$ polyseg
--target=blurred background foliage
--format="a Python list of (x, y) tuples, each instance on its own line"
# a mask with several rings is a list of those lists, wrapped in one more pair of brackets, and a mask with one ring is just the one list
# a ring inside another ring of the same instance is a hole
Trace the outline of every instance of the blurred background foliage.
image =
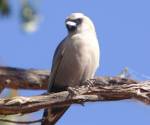
[(8, 0), (0, 0), (0, 14), (3, 16), (8, 16), (10, 13), (10, 6), (8, 2)]
[[(18, 13), (20, 20), (21, 24), (20, 25), (22, 30), (26, 32), (34, 32), (38, 29), (38, 25), (40, 20), (40, 17), (38, 11), (38, 6), (37, 6), (40, 0), (21, 0), (17, 2), (21, 3), (20, 4), (20, 11)], [(0, 0), (0, 14), (1, 18), (4, 17), (8, 17), (13, 13), (11, 13), (13, 6), (11, 6), (11, 5), (9, 1), (10, 0)]]
[[(37, 5), (40, 0), (22, 0), (18, 1), (20, 5), (20, 10), (21, 11), (17, 12), (19, 16), (18, 17), (20, 21), (20, 24), (18, 24), (24, 32), (35, 32), (38, 28), (39, 20), (40, 20), (39, 16), (38, 9)], [(10, 2), (9, 0), (0, 0), (0, 18), (2, 18), (6, 17), (8, 20), (10, 16), (13, 16), (12, 11), (13, 11), (13, 7)], [(0, 118), (6, 119), (19, 121), (21, 120), (25, 120), (29, 119), (27, 115), (24, 116), (18, 119), (18, 115), (13, 115), (15, 116), (0, 116)], [(1, 94), (1, 97), (13, 97), (19, 95), (18, 91), (16, 90), (11, 90), (7, 89), (7, 91), (3, 94)], [(2, 122), (0, 120), (0, 125), (9, 125), (12, 123)], [(30, 117), (32, 117), (31, 115)]]

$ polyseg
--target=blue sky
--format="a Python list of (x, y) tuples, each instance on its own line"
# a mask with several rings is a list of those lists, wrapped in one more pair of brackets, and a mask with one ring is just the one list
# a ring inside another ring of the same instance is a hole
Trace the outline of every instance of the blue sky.
[[(73, 1), (57, 0), (53, 1), (45, 0), (40, 0), (39, 11), (42, 16), (42, 20), (39, 27), (38, 31), (32, 34), (28, 34), (24, 33), (20, 30), (19, 19), (17, 11), (20, 9), (18, 0), (11, 1), (12, 7), (12, 14), (9, 18), (1, 19), (0, 22), (0, 64), (8, 66), (25, 68), (46, 69), (51, 69), (51, 62), (54, 51), (59, 42), (66, 36), (67, 32), (65, 28), (64, 21), (69, 14), (73, 12), (80, 12), (84, 13), (92, 19), (95, 25), (101, 48), (101, 56), (100, 67), (97, 72), (97, 76), (103, 75), (110, 76), (114, 76), (118, 74), (124, 67), (128, 67), (136, 71), (140, 74), (144, 74), (150, 77), (150, 72), (149, 67), (150, 61), (149, 57), (150, 49), (150, 6), (149, 8), (150, 2), (149, 0), (100, 0), (85, 1), (79, 0)], [(88, 103), (83, 107), (79, 105), (74, 105), (67, 111), (63, 117), (56, 125), (109, 125), (132, 125), (134, 124), (139, 125), (143, 124), (144, 125), (149, 124), (150, 120), (150, 107), (134, 100), (123, 100), (125, 101), (107, 102)], [(42, 93), (40, 91), (36, 92), (30, 91), (21, 91), (21, 95), (33, 95)], [(42, 112), (38, 112), (35, 116), (39, 118), (42, 114)]]

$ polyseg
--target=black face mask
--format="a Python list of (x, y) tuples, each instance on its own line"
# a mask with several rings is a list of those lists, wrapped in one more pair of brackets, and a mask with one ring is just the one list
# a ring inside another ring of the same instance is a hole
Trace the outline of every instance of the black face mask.
[[(78, 25), (80, 25), (82, 23), (82, 19), (78, 18), (80, 19), (73, 20), (68, 20), (70, 19), (66, 20), (66, 22), (66, 26), (69, 32), (73, 32), (77, 29)], [(71, 26), (71, 22), (75, 24), (73, 24)], [(67, 22), (69, 22), (70, 21), (70, 24), (68, 23)]]
[(75, 26), (71, 25), (73, 26), (69, 25), (66, 24), (66, 26), (69, 32), (72, 32), (76, 30), (77, 29), (77, 25)]

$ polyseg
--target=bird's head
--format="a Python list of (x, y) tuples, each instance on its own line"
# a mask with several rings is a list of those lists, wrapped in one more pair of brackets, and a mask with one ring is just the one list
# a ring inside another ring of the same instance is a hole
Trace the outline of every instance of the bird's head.
[(87, 31), (95, 32), (95, 29), (93, 24), (89, 17), (88, 17), (81, 13), (72, 13), (71, 15), (67, 17), (66, 21), (65, 21), (67, 29), (69, 33), (79, 33)]

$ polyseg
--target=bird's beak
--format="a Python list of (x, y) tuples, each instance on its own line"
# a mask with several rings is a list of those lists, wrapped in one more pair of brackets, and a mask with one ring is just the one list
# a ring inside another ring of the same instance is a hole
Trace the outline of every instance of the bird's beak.
[(70, 31), (74, 31), (76, 29), (77, 25), (77, 23), (73, 21), (68, 21), (70, 20), (66, 21), (66, 26), (69, 32)]

